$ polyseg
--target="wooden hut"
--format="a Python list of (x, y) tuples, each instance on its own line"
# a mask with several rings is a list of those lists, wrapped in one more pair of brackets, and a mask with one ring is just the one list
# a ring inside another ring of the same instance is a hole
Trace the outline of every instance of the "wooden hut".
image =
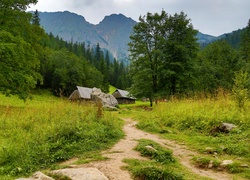
[(129, 92), (124, 90), (116, 89), (116, 91), (112, 94), (117, 100), (119, 104), (134, 104), (136, 99), (137, 98), (135, 98), (131, 96), (129, 96)]
[(74, 92), (70, 95), (69, 100), (75, 101), (80, 100), (88, 101), (91, 100), (91, 96), (92, 88), (84, 87), (77, 86), (77, 90), (73, 91)]

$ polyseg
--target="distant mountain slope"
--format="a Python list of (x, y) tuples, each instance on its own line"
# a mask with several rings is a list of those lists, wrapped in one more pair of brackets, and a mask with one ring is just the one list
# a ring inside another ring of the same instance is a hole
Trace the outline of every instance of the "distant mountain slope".
[(120, 60), (122, 60), (127, 59), (128, 55), (128, 44), (130, 40), (130, 36), (133, 30), (133, 28), (137, 23), (133, 20), (130, 18), (125, 17), (124, 15), (120, 14), (119, 15), (113, 14), (114, 15), (107, 16), (96, 26), (97, 30), (97, 32), (102, 39), (105, 40), (107, 46), (106, 48), (110, 51), (114, 53), (114, 57), (116, 57)]
[(41, 25), (45, 30), (48, 33), (52, 32), (56, 37), (57, 35), (67, 41), (71, 41), (73, 37), (74, 42), (75, 41), (82, 42), (82, 41), (87, 42), (94, 39), (98, 39), (98, 35), (95, 31), (94, 25), (91, 24), (86, 21), (85, 18), (76, 14), (65, 11), (66, 12), (59, 12), (51, 13), (45, 12), (43, 13), (39, 12), (40, 20)]
[(202, 32), (198, 32), (197, 35), (197, 39), (199, 40), (196, 40), (200, 43), (201, 47), (204, 47), (210, 43), (219, 39), (219, 37), (217, 37), (201, 33)]
[(242, 34), (245, 32), (246, 28), (242, 28), (244, 29), (239, 29), (230, 33), (224, 34), (220, 36), (220, 38), (228, 42), (233, 48), (238, 49), (240, 48), (240, 45)]
[(41, 25), (47, 33), (51, 33), (56, 36), (58, 36), (67, 41), (82, 42), (84, 41), (86, 44), (95, 45), (99, 43), (100, 47), (104, 48), (108, 50), (119, 60), (126, 60), (128, 56), (128, 47), (129, 37), (136, 22), (130, 18), (128, 18), (121, 14), (114, 14), (107, 16), (97, 25), (91, 24), (85, 20), (85, 18), (79, 15), (67, 11), (63, 12), (39, 12)]
[[(62, 12), (40, 12), (40, 16), (41, 24), (44, 28), (47, 33), (52, 33), (56, 36), (58, 36), (67, 41), (81, 42), (85, 42), (86, 44), (95, 45), (99, 43), (100, 47), (108, 50), (120, 61), (127, 61), (128, 55), (128, 47), (127, 45), (130, 40), (129, 37), (133, 30), (133, 27), (138, 23), (136, 21), (121, 14), (114, 14), (107, 16), (98, 24), (94, 25), (86, 21), (84, 17), (67, 11)], [(207, 44), (226, 36), (224, 35), (216, 37), (198, 32), (197, 36), (198, 40), (202, 47), (205, 47)], [(228, 37), (231, 34), (227, 34)]]

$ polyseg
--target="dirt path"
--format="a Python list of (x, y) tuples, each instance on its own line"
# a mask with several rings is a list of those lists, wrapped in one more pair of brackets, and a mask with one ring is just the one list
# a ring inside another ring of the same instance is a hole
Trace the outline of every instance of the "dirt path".
[(87, 164), (81, 165), (76, 166), (79, 167), (93, 167), (99, 169), (103, 173), (111, 180), (132, 180), (130, 173), (126, 170), (122, 169), (121, 167), (127, 165), (121, 161), (126, 158), (143, 159), (147, 159), (142, 157), (141, 157), (139, 153), (133, 150), (133, 149), (138, 143), (136, 140), (144, 138), (145, 139), (149, 139), (154, 141), (158, 143), (163, 146), (173, 150), (173, 155), (179, 159), (180, 163), (190, 169), (193, 173), (198, 174), (202, 176), (207, 177), (218, 180), (229, 180), (234, 179), (230, 175), (223, 172), (215, 172), (211, 170), (205, 170), (199, 169), (190, 164), (190, 160), (195, 153), (189, 150), (183, 145), (179, 145), (172, 141), (167, 140), (159, 138), (159, 136), (144, 132), (139, 130), (135, 127), (135, 123), (130, 119), (124, 119), (125, 123), (123, 130), (125, 133), (125, 138), (121, 140), (112, 148), (108, 150), (103, 152), (103, 156), (110, 158), (111, 159), (107, 161), (103, 161), (93, 162)]

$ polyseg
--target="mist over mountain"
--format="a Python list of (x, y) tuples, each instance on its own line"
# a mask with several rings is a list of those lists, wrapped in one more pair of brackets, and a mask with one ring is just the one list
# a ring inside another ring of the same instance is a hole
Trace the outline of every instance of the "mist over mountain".
[[(117, 60), (126, 62), (128, 58), (128, 42), (130, 41), (129, 37), (133, 30), (133, 26), (138, 23), (132, 19), (125, 16), (121, 14), (113, 14), (105, 17), (99, 24), (95, 25), (90, 23), (86, 21), (84, 17), (67, 11), (62, 12), (39, 12), (40, 18), (40, 23), (47, 33), (51, 33), (56, 36), (58, 36), (64, 40), (68, 41), (79, 42), (84, 42), (88, 45), (93, 46), (99, 43), (100, 47), (109, 50)], [(198, 41), (203, 47), (210, 43), (223, 37), (223, 35), (217, 37), (204, 34), (199, 31), (197, 35)]]

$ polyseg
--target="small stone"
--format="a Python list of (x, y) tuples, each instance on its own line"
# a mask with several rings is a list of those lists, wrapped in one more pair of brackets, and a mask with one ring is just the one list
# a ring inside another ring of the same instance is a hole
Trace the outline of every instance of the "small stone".
[(240, 166), (240, 167), (245, 168), (249, 168), (249, 165), (247, 164), (243, 164), (241, 165)]
[(222, 160), (221, 166), (226, 166), (232, 164), (234, 162), (231, 160), (224, 160), (223, 162)]
[(146, 146), (146, 150), (147, 149), (150, 151), (155, 151), (156, 153), (157, 150), (151, 146)]
[(222, 132), (229, 132), (233, 129), (237, 127), (236, 125), (228, 123), (222, 123), (221, 126), (222, 127), (220, 127)]
[(42, 180), (54, 180), (54, 179), (48, 176), (47, 176), (44, 174), (40, 172), (37, 172), (35, 173), (31, 176), (35, 179)]
[(220, 148), (224, 151), (226, 149), (225, 146), (220, 146)]
[(213, 166), (213, 161), (211, 160), (208, 165), (208, 167), (210, 170)]
[(213, 154), (215, 152), (214, 148), (210, 147), (206, 147), (205, 149), (208, 154)]

